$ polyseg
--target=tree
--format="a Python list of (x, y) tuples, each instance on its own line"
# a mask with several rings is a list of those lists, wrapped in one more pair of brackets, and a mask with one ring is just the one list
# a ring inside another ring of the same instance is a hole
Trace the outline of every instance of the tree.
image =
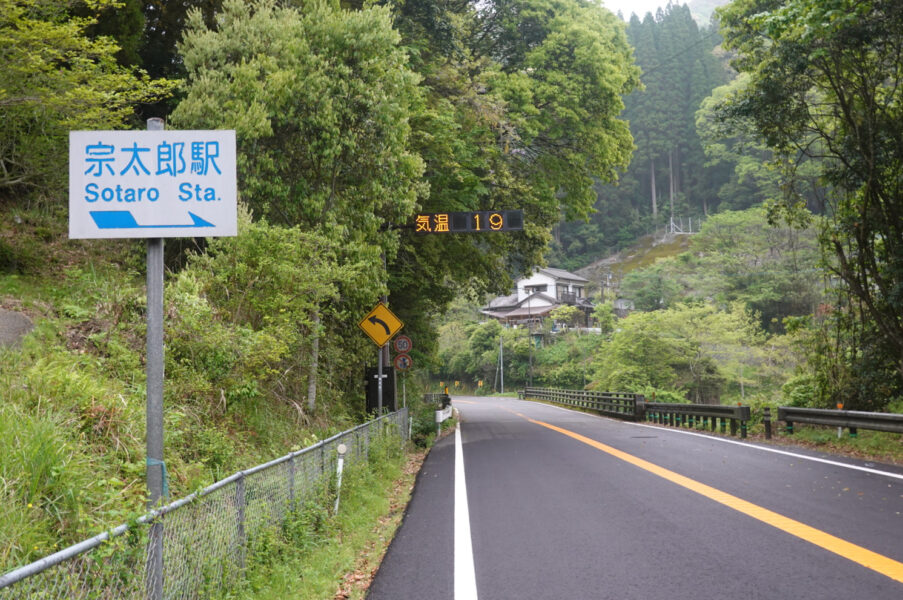
[(668, 262), (661, 262), (646, 268), (631, 271), (624, 278), (621, 289), (622, 295), (631, 299), (638, 310), (651, 311), (667, 308), (678, 296), (681, 290), (680, 286), (675, 280), (668, 269)]
[(562, 323), (567, 327), (576, 327), (581, 325), (585, 318), (584, 311), (575, 306), (568, 305), (564, 305), (558, 307), (551, 312), (550, 316), (555, 322)]
[[(314, 411), (321, 369), (328, 387), (346, 393), (357, 386), (357, 368), (370, 348), (368, 341), (341, 330), (341, 324), (370, 309), (370, 299), (378, 295), (382, 284), (365, 275), (379, 269), (380, 257), (366, 244), (353, 244), (318, 233), (302, 231), (300, 227), (273, 226), (262, 220), (253, 223), (246, 212), (239, 219), (239, 236), (214, 239), (203, 254), (193, 255), (173, 285), (179, 316), (169, 333), (170, 360), (179, 368), (215, 365), (210, 370), (222, 377), (213, 383), (222, 387), (225, 397), (239, 396), (248, 385), (266, 387), (273, 396), (302, 410), (296, 399), (306, 394), (308, 414)], [(198, 330), (223, 331), (220, 335), (206, 335)]]
[(729, 382), (735, 382), (737, 392), (743, 396), (745, 386), (768, 383), (772, 387), (783, 383), (770, 381), (772, 374), (762, 365), (766, 361), (761, 351), (764, 342), (754, 318), (742, 305), (735, 304), (722, 311), (712, 304), (677, 305), (669, 309), (645, 313), (634, 313), (619, 322), (619, 328), (610, 341), (600, 346), (594, 358), (595, 373), (593, 388), (626, 391), (662, 390), (682, 393), (688, 401), (699, 403), (717, 403), (728, 390)]
[(720, 40), (715, 28), (698, 28), (686, 6), (671, 4), (654, 14), (648, 13), (643, 17), (632, 16), (627, 26), (628, 41), (633, 46), (636, 64), (642, 69), (640, 86), (624, 98), (623, 118), (628, 122), (636, 146), (629, 168), (619, 176), (617, 185), (600, 180), (595, 183), (593, 212), (589, 218), (594, 228), (588, 228), (582, 223), (562, 223), (548, 260), (574, 269), (591, 262), (605, 252), (621, 248), (668, 220), (672, 205), (675, 216), (692, 217), (695, 224), (699, 216), (716, 212), (719, 204), (717, 193), (730, 176), (730, 170), (718, 165), (708, 165), (695, 126), (695, 112), (712, 89), (727, 82), (731, 74), (713, 53)]
[[(734, 66), (749, 76), (748, 84), (721, 105), (725, 120), (751, 120), (774, 153), (787, 182), (782, 215), (794, 220), (805, 199), (801, 191), (808, 187), (826, 204), (830, 217), (822, 233), (822, 246), (833, 258), (828, 266), (862, 305), (860, 316), (874, 323), (879, 337), (876, 348), (886, 344), (899, 371), (903, 374), (903, 180), (899, 176), (903, 169), (903, 72), (900, 67), (903, 50), (903, 4), (894, 0), (792, 0), (784, 3), (771, 0), (740, 0), (720, 10), (727, 45), (739, 53)], [(815, 163), (817, 178), (802, 177), (799, 168), (809, 162)]]
[(514, 160), (515, 171), (528, 180), (535, 191), (550, 200), (557, 197), (567, 218), (586, 218), (594, 202), (593, 177), (610, 182), (617, 180), (617, 170), (626, 168), (633, 147), (627, 123), (616, 118), (623, 108), (621, 97), (638, 84), (638, 72), (631, 64), (626, 38), (620, 22), (609, 12), (589, 3), (541, 0), (503, 0), (491, 3), (482, 22), (483, 41), (476, 50), (497, 58), (502, 72), (490, 79), (490, 89), (496, 91), (507, 104), (506, 133), (502, 141)]
[(175, 2), (164, 0), (142, 0), (145, 24), (140, 51), (141, 60), (144, 67), (152, 76), (183, 79), (186, 74), (178, 48), (188, 23), (188, 14), (192, 11), (200, 11), (204, 21), (212, 29), (216, 24), (216, 15), (221, 12), (223, 0), (182, 0)]
[(379, 231), (387, 224), (404, 222), (414, 209), (416, 197), (424, 190), (418, 180), (423, 164), (407, 147), (412, 103), (418, 99), (417, 78), (405, 65), (405, 56), (386, 9), (377, 7), (349, 13), (324, 3), (313, 3), (302, 10), (280, 6), (273, 0), (260, 0), (249, 3), (232, 0), (225, 2), (216, 30), (208, 28), (200, 11), (192, 12), (181, 49), (187, 74), (186, 95), (171, 117), (180, 128), (235, 128), (239, 150), (239, 180), (244, 200), (258, 216), (267, 216), (272, 222), (329, 232), (340, 239), (379, 240), (393, 253), (395, 234)]
[(401, 252), (389, 261), (391, 304), (400, 308), (407, 327), (428, 333), (430, 322), (455, 295), (470, 292), (475, 299), (486, 292), (508, 293), (514, 277), (543, 262), (551, 228), (563, 213), (584, 217), (595, 199), (595, 177), (607, 179), (626, 164), (632, 145), (625, 122), (619, 120), (621, 97), (636, 85), (636, 76), (622, 24), (599, 6), (576, 0), (504, 0), (475, 7), (471, 2), (397, 1), (395, 5), (395, 23), (412, 55), (411, 64), (421, 76), (422, 103), (412, 119), (411, 145), (424, 160), (429, 194), (418, 199), (424, 212), (522, 208), (525, 216), (525, 231), (516, 234), (430, 237), (403, 232)]
[(728, 130), (719, 115), (718, 108), (726, 98), (747, 84), (747, 75), (743, 74), (728, 84), (714, 89), (709, 97), (704, 100), (696, 114), (696, 129), (702, 143), (708, 166), (728, 168), (732, 171), (730, 180), (722, 185), (718, 192), (718, 197), (723, 207), (735, 210), (741, 210), (767, 202), (773, 203), (781, 197), (780, 174), (771, 164), (772, 153), (758, 138), (752, 123), (745, 123), (742, 129), (740, 121), (735, 121)]
[[(126, 126), (137, 104), (156, 100), (169, 94), (174, 84), (165, 80), (152, 80), (143, 72), (122, 67), (115, 62), (119, 46), (110, 38), (102, 36), (91, 38), (86, 31), (97, 21), (93, 18), (70, 16), (70, 2), (52, 3), (36, 0), (0, 0), (0, 61), (4, 66), (0, 73), (0, 193), (15, 190), (58, 192), (65, 188), (68, 131), (80, 129), (118, 129)], [(112, 7), (114, 0), (99, 0), (91, 4), (97, 11)]]
[(608, 337), (615, 329), (617, 320), (612, 303), (608, 302), (600, 302), (594, 307), (593, 316), (599, 326), (601, 334)]

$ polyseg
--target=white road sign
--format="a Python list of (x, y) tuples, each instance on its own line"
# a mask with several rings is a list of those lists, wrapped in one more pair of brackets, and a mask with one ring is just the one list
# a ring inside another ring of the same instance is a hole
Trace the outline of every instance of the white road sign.
[(78, 239), (196, 237), (233, 236), (237, 234), (236, 133), (232, 130), (191, 131), (173, 130), (142, 131), (70, 131), (69, 164), (69, 237)]

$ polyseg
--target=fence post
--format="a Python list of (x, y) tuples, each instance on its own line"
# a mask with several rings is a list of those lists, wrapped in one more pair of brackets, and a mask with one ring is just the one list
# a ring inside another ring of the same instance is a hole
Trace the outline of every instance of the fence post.
[(644, 395), (637, 395), (634, 400), (634, 412), (635, 420), (639, 422), (646, 421), (648, 420)]
[(772, 436), (771, 425), (771, 420), (770, 407), (765, 406), (764, 409), (763, 421), (765, 430), (765, 436), (766, 440), (770, 440)]
[(237, 510), (237, 527), (236, 534), (238, 550), (239, 565), (243, 570), (245, 567), (245, 548), (246, 544), (245, 525), (245, 510), (246, 506), (245, 487), (245, 477), (243, 472), (240, 472), (238, 479), (236, 481), (235, 501)]
[(737, 420), (731, 417), (730, 422), (730, 432), (731, 436), (733, 436), (737, 435)]
[(289, 472), (288, 476), (289, 492), (289, 512), (293, 512), (295, 503), (295, 456), (293, 452), (289, 460)]
[(162, 600), (163, 596), (163, 533), (162, 514), (153, 520), (149, 530), (146, 582), (146, 593), (148, 600)]

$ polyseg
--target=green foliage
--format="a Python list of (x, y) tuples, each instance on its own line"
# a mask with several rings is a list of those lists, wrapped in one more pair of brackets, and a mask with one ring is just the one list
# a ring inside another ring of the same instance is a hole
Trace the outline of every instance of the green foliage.
[[(629, 166), (616, 186), (599, 181), (594, 192), (594, 212), (589, 223), (563, 222), (548, 260), (572, 269), (585, 265), (613, 250), (619, 250), (666, 221), (669, 216), (698, 219), (719, 209), (718, 191), (731, 177), (729, 168), (707, 162), (695, 123), (700, 103), (716, 87), (727, 83), (730, 74), (713, 53), (720, 40), (715, 29), (698, 29), (688, 7), (673, 2), (655, 14), (631, 18), (627, 28), (627, 37), (634, 50), (636, 64), (642, 69), (642, 86), (625, 97), (624, 119), (628, 121), (636, 149)], [(745, 203), (736, 207), (745, 208), (750, 204)]]
[(247, 578), (236, 589), (225, 591), (223, 598), (279, 599), (293, 596), (303, 598), (324, 598), (334, 595), (345, 574), (354, 571), (361, 555), (384, 544), (386, 536), (391, 537), (391, 530), (385, 531), (382, 527), (395, 508), (390, 502), (393, 484), (401, 477), (404, 456), (396, 437), (375, 438), (370, 453), (370, 460), (354, 464), (347, 464), (343, 476), (339, 514), (331, 514), (335, 498), (334, 490), (324, 485), (286, 516), (284, 523), (257, 536), (248, 558)]
[(772, 162), (772, 152), (759, 140), (753, 124), (747, 121), (739, 121), (728, 127), (719, 116), (718, 108), (726, 99), (748, 85), (748, 75), (742, 74), (728, 84), (714, 89), (709, 97), (702, 102), (696, 114), (696, 127), (707, 159), (706, 166), (732, 169), (730, 180), (723, 183), (718, 191), (719, 206), (733, 210), (738, 210), (766, 203), (772, 204), (782, 196), (780, 174)]
[(811, 407), (817, 405), (817, 389), (815, 379), (811, 374), (804, 374), (789, 379), (781, 388), (783, 404), (787, 406), (802, 407)]
[[(254, 224), (243, 214), (239, 236), (209, 243), (207, 254), (191, 257), (184, 269), (166, 280), (166, 318), (165, 455), (172, 497), (181, 496), (241, 468), (268, 460), (301, 442), (348, 428), (363, 416), (360, 369), (373, 347), (359, 332), (348, 333), (381, 290), (379, 249), (260, 222)], [(144, 508), (144, 300), (142, 278), (131, 268), (134, 256), (128, 244), (107, 244), (103, 260), (92, 262), (79, 242), (62, 254), (68, 269), (45, 266), (26, 275), (3, 275), (0, 280), (4, 304), (22, 305), (37, 326), (19, 348), (0, 351), (0, 386), (5, 400), (0, 415), (0, 552), (4, 569), (22, 564), (127, 519)], [(316, 329), (322, 335), (318, 410), (306, 411), (298, 400), (306, 395), (311, 341)], [(20, 228), (42, 228), (42, 222), (27, 216)], [(323, 319), (315, 328), (309, 312), (318, 308)]]
[(574, 327), (582, 325), (584, 320), (584, 312), (578, 307), (571, 305), (562, 305), (555, 309), (550, 314), (550, 318), (556, 322), (562, 323), (567, 327)]
[(903, 294), (903, 187), (899, 174), (903, 168), (903, 153), (898, 142), (903, 136), (903, 103), (899, 54), (903, 44), (903, 6), (894, 0), (840, 1), (796, 0), (780, 3), (738, 0), (720, 10), (727, 47), (738, 52), (733, 66), (749, 77), (744, 86), (720, 103), (721, 118), (740, 127), (752, 124), (766, 146), (773, 151), (783, 179), (783, 196), (775, 207), (775, 215), (796, 223), (809, 193), (824, 200), (828, 215), (822, 230), (821, 243), (828, 265), (854, 302), (841, 301), (837, 306), (852, 322), (836, 333), (850, 341), (847, 349), (864, 342), (862, 349), (834, 355), (838, 362), (825, 371), (847, 371), (853, 380), (848, 388), (865, 404), (864, 389), (886, 378), (888, 367), (896, 371), (888, 397), (900, 395), (903, 370)]
[(614, 330), (616, 326), (616, 322), (617, 318), (615, 314), (613, 305), (609, 302), (600, 302), (594, 306), (593, 318), (603, 336), (609, 336)]
[(199, 10), (208, 26), (215, 27), (216, 16), (222, 9), (223, 0), (184, 0), (177, 2), (165, 0), (142, 0), (145, 25), (140, 46), (140, 55), (144, 67), (152, 76), (183, 79), (185, 75), (184, 65), (179, 54), (178, 45), (182, 40), (187, 25), (189, 12)]
[(233, 0), (225, 2), (216, 27), (209, 29), (198, 10), (190, 14), (188, 30), (180, 47), (188, 75), (185, 85), (186, 96), (173, 113), (172, 122), (182, 128), (235, 128), (238, 142), (239, 180), (244, 201), (259, 215), (282, 224), (331, 231), (342, 237), (374, 239), (381, 224), (404, 222), (413, 211), (415, 199), (422, 190), (417, 179), (422, 171), (421, 160), (407, 149), (411, 104), (417, 100), (416, 77), (406, 66), (404, 55), (386, 9), (376, 7), (348, 13), (329, 3), (312, 3), (299, 10), (267, 0), (248, 3)]
[(621, 289), (621, 295), (633, 300), (636, 310), (650, 311), (668, 308), (678, 297), (681, 290), (680, 285), (671, 277), (671, 268), (673, 261), (661, 261), (647, 268), (630, 271), (623, 279)]
[(422, 448), (430, 447), (435, 439), (436, 435), (435, 411), (437, 407), (436, 403), (429, 403), (418, 400), (415, 400), (409, 404), (410, 415), (413, 420), (411, 424), (411, 440), (415, 447)]
[(690, 239), (690, 251), (673, 258), (658, 261), (649, 267), (631, 270), (623, 279), (621, 295), (634, 301), (638, 310), (654, 310), (667, 307), (678, 301), (715, 301), (723, 305), (739, 301), (759, 316), (763, 328), (778, 333), (782, 331), (785, 318), (811, 314), (823, 299), (823, 284), (815, 229), (811, 227), (769, 226), (765, 209), (760, 207), (741, 211), (726, 211), (708, 218), (699, 233)]
[(593, 377), (592, 388), (615, 391), (642, 391), (649, 397), (651, 390), (679, 392), (690, 402), (718, 402), (728, 396), (745, 396), (747, 389), (758, 394), (772, 394), (784, 381), (788, 367), (794, 364), (790, 351), (782, 351), (780, 340), (763, 338), (753, 317), (739, 305), (732, 305), (728, 311), (721, 311), (711, 304), (679, 305), (668, 309), (645, 313), (634, 313), (619, 322), (618, 329), (609, 342), (602, 343), (593, 358)]
[(252, 221), (245, 215), (241, 220), (239, 236), (212, 241), (205, 253), (190, 258), (188, 267), (176, 277), (167, 289), (175, 317), (167, 323), (168, 369), (184, 385), (178, 392), (184, 397), (193, 397), (207, 407), (247, 409), (265, 397), (279, 399), (294, 410), (302, 411), (301, 400), (307, 393), (307, 379), (312, 376), (309, 358), (314, 340), (319, 340), (319, 354), (328, 359), (320, 363), (329, 384), (319, 389), (324, 399), (332, 402), (353, 389), (354, 371), (362, 363), (364, 347), (358, 337), (349, 342), (332, 333), (344, 327), (350, 315), (366, 314), (370, 301), (381, 289), (366, 273), (379, 270), (378, 257), (371, 247), (341, 244), (323, 235)]
[[(67, 139), (69, 130), (122, 128), (127, 124), (135, 105), (165, 97), (172, 91), (172, 83), (165, 80), (151, 80), (146, 74), (119, 66), (115, 59), (120, 47), (108, 36), (89, 37), (87, 31), (96, 21), (92, 18), (71, 16), (67, 12), (70, 3), (50, 3), (37, 0), (3, 0), (0, 4), (0, 61), (5, 66), (0, 73), (0, 192), (40, 190), (51, 195), (64, 190), (67, 159)], [(96, 11), (113, 6), (113, 0), (99, 0), (89, 4)]]
[(602, 340), (601, 336), (591, 335), (580, 335), (573, 333), (556, 336), (555, 343), (543, 346), (535, 351), (535, 368), (532, 376), (533, 384), (537, 386), (570, 389), (583, 389), (592, 378), (592, 369), (591, 360)]
[(594, 178), (612, 180), (617, 169), (625, 168), (633, 144), (625, 123), (617, 118), (622, 108), (621, 95), (634, 88), (637, 80), (622, 24), (600, 6), (573, 0), (502, 0), (487, 3), (479, 9), (467, 3), (442, 3), (401, 0), (392, 3), (396, 8), (395, 23), (412, 55), (411, 64), (421, 76), (422, 102), (412, 120), (412, 146), (425, 162), (424, 178), (429, 184), (429, 195), (419, 200), (424, 212), (518, 208), (525, 210), (524, 233), (480, 236), (418, 236), (406, 232), (398, 257), (389, 259), (391, 304), (402, 308), (406, 325), (430, 339), (429, 324), (457, 294), (470, 293), (474, 299), (489, 291), (503, 293), (510, 287), (511, 278), (542, 262), (551, 228), (563, 213), (583, 218), (592, 210)]

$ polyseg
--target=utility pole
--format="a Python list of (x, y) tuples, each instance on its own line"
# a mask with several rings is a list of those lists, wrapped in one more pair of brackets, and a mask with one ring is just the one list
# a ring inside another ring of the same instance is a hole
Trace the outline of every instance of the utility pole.
[(500, 346), (499, 353), (500, 375), (500, 392), (504, 394), (504, 374), (503, 351), (503, 345), (502, 334), (500, 331)]

